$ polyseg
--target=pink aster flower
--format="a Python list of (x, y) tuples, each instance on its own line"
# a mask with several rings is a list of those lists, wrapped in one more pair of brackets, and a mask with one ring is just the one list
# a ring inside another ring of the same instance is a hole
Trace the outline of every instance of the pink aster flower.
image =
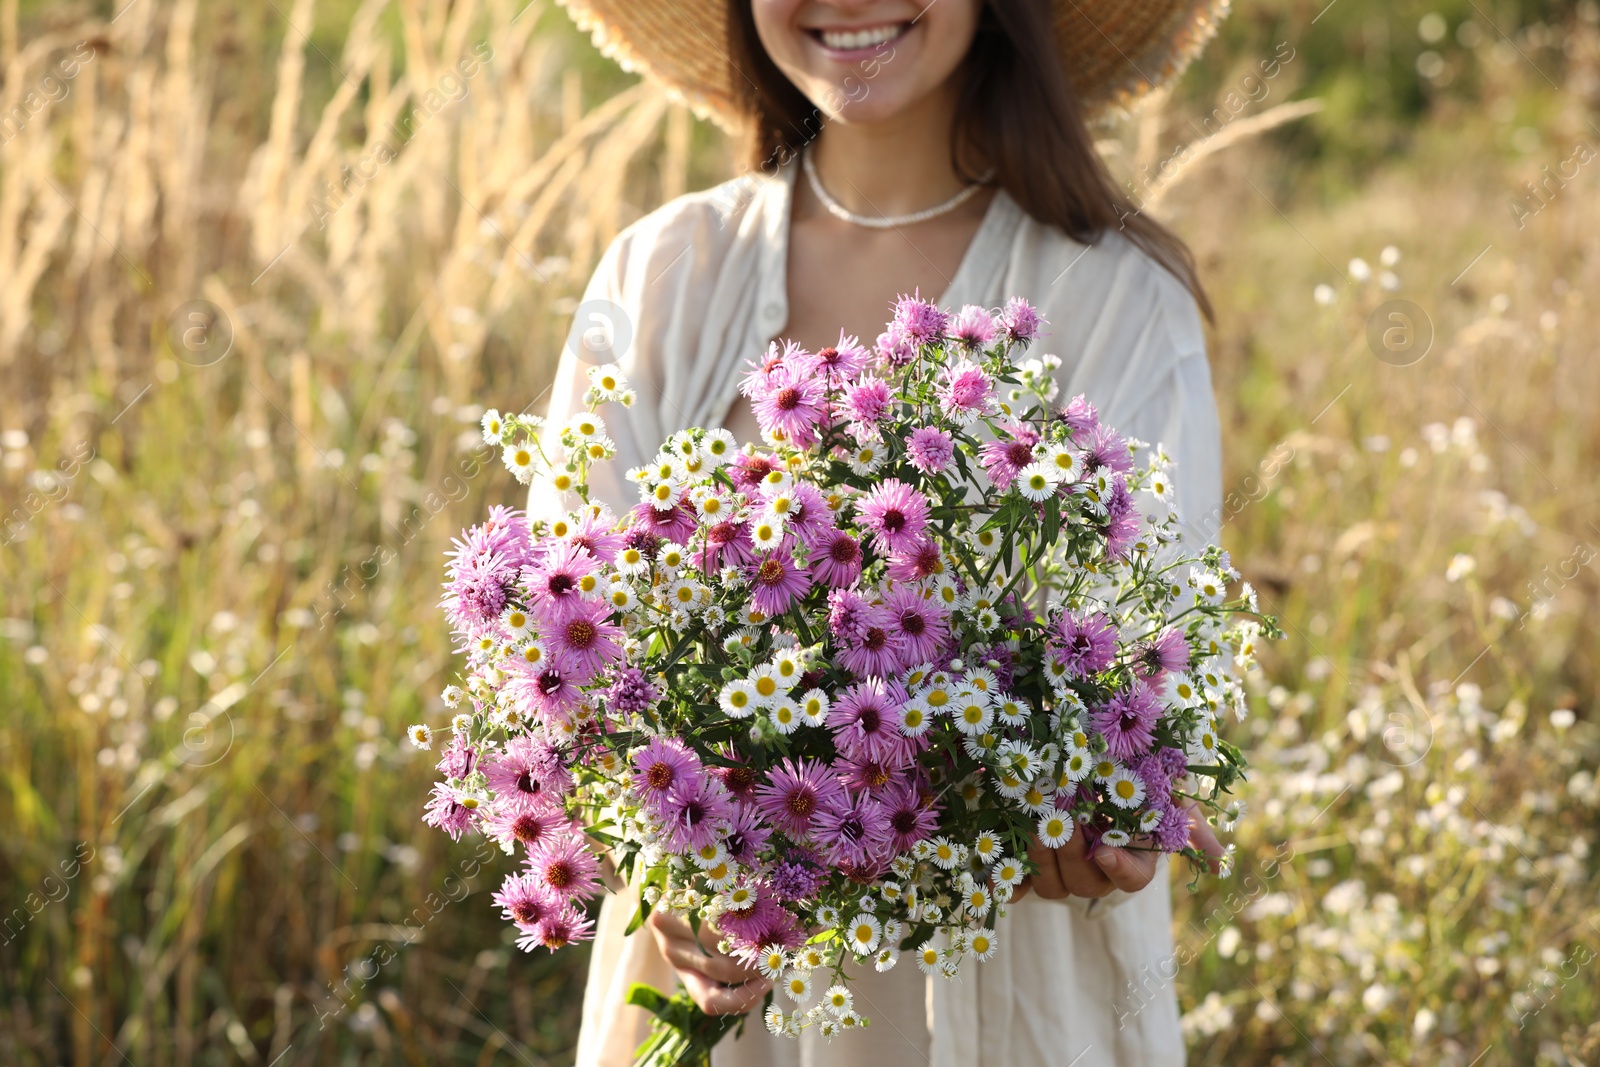
[(947, 364), (941, 372), (938, 394), (945, 411), (958, 420), (967, 421), (990, 411), (994, 397), (993, 380), (979, 365), (964, 357), (951, 364)]
[(1055, 640), (1051, 642), (1051, 649), (1056, 660), (1064, 664), (1069, 678), (1080, 679), (1096, 674), (1110, 666), (1115, 656), (1117, 631), (1108, 616), (1102, 613), (1096, 613), (1085, 616), (1069, 611), (1062, 614), (1055, 624)]
[(985, 443), (980, 447), (979, 460), (993, 484), (1001, 490), (1009, 489), (1022, 468), (1033, 462), (1033, 448), (1040, 439), (1038, 433), (1026, 423), (1010, 423), (1000, 429), (1007, 435)]
[(946, 324), (946, 337), (968, 348), (981, 348), (992, 342), (999, 331), (999, 326), (992, 314), (985, 308), (970, 304), (961, 308)]
[(1139, 527), (1139, 516), (1132, 497), (1122, 476), (1117, 474), (1103, 500), (1107, 516), (1103, 531), (1105, 538), (1105, 552), (1109, 559), (1121, 559), (1137, 539)]
[(584, 549), (597, 559), (610, 563), (614, 561), (617, 553), (624, 545), (624, 535), (616, 529), (617, 519), (608, 508), (601, 506), (596, 513), (584, 512), (582, 517), (566, 538), (568, 543)]
[(634, 767), (633, 786), (647, 802), (659, 802), (671, 789), (694, 779), (700, 772), (701, 766), (698, 757), (681, 742), (670, 737), (654, 736), (641, 748), (633, 753), (631, 758)]
[(917, 342), (897, 323), (891, 323), (888, 329), (881, 333), (876, 340), (876, 352), (881, 365), (892, 368), (902, 367), (914, 361), (918, 353)]
[(833, 521), (826, 497), (813, 483), (801, 481), (792, 485), (788, 491), (798, 509), (798, 514), (792, 513), (788, 521), (788, 528), (810, 548), (814, 546), (817, 540), (832, 531)]
[(509, 852), (518, 842), (529, 850), (557, 836), (570, 835), (570, 825), (560, 809), (548, 805), (538, 808), (512, 803), (499, 803), (483, 821), (483, 832)]
[(765, 557), (748, 571), (751, 593), (751, 603), (757, 610), (774, 617), (786, 613), (797, 598), (803, 595), (812, 585), (813, 575), (796, 564), (792, 556), (792, 546), (787, 544)]
[(767, 783), (756, 789), (756, 805), (768, 822), (781, 832), (798, 841), (806, 836), (818, 811), (833, 798), (845, 791), (830, 767), (816, 760), (784, 759), (782, 763), (769, 770)]
[(681, 852), (699, 848), (717, 841), (727, 828), (735, 812), (735, 804), (725, 788), (717, 778), (698, 770), (670, 788), (658, 806), (663, 823), (664, 842), (669, 849)]
[(908, 441), (907, 450), (912, 465), (922, 473), (931, 475), (941, 473), (951, 461), (954, 451), (953, 443), (948, 433), (933, 427), (920, 427), (912, 432)]
[(732, 950), (729, 954), (751, 967), (771, 948), (790, 949), (798, 947), (804, 939), (803, 933), (792, 913), (785, 909), (769, 896), (762, 894), (747, 908), (724, 912), (718, 919), (718, 927), (729, 939)]
[(581, 698), (579, 675), (562, 658), (552, 656), (536, 669), (522, 671), (515, 659), (507, 668), (512, 677), (503, 690), (521, 711), (533, 718), (562, 717), (576, 707)]
[(921, 300), (919, 294), (909, 296), (902, 294), (897, 300), (892, 324), (901, 328), (912, 341), (918, 344), (927, 344), (936, 341), (945, 333), (946, 315), (932, 302)]
[(932, 538), (924, 538), (889, 556), (887, 575), (892, 582), (915, 582), (941, 573), (943, 569), (943, 559), (938, 545)]
[(1013, 297), (1007, 302), (1000, 316), (1001, 324), (1008, 338), (1015, 342), (1027, 342), (1037, 337), (1044, 321), (1038, 313), (1027, 301), (1020, 297)]
[(879, 799), (887, 814), (889, 826), (889, 845), (892, 852), (897, 854), (909, 851), (917, 842), (931, 837), (937, 828), (937, 807), (930, 798), (926, 798), (912, 783), (902, 781), (894, 784)]
[(898, 766), (905, 747), (905, 737), (897, 727), (897, 714), (908, 698), (898, 682), (873, 678), (848, 688), (833, 707), (828, 721), (837, 749), (851, 760), (878, 760)]
[(813, 822), (813, 836), (826, 861), (835, 866), (861, 866), (879, 860), (887, 850), (892, 835), (887, 809), (868, 794), (840, 793), (824, 804)]
[(536, 947), (545, 947), (553, 952), (570, 944), (588, 941), (593, 937), (594, 923), (575, 905), (568, 903), (540, 920), (532, 929), (522, 934), (516, 941), (518, 948), (524, 951), (531, 951)]
[(1133, 464), (1125, 438), (1109, 427), (1100, 424), (1089, 434), (1085, 452), (1086, 467), (1092, 472), (1104, 466), (1125, 475), (1132, 470)]
[(771, 835), (771, 829), (763, 819), (758, 808), (750, 804), (737, 806), (729, 822), (728, 832), (723, 842), (729, 856), (742, 865), (753, 866), (761, 852), (766, 848)]
[(774, 375), (789, 365), (791, 359), (808, 355), (801, 347), (791, 342), (785, 342), (781, 348), (778, 341), (772, 341), (760, 361), (746, 361), (746, 366), (750, 368), (740, 382), (739, 390), (742, 395), (753, 399), (768, 390)]
[(492, 895), (492, 902), (501, 907), (503, 917), (514, 923), (526, 933), (547, 917), (559, 914), (565, 903), (546, 889), (535, 876), (528, 872), (524, 871), (507, 876), (498, 891)]
[(572, 788), (572, 777), (563, 765), (556, 750), (547, 742), (524, 736), (511, 739), (500, 754), (483, 765), (487, 783), (500, 799), (523, 809), (545, 808), (561, 804), (564, 794)]
[(881, 607), (869, 605), (861, 615), (858, 636), (851, 642), (835, 646), (841, 664), (854, 675), (863, 678), (874, 677), (883, 678), (892, 677), (899, 671), (904, 660), (903, 647), (895, 619)]
[(812, 376), (803, 368), (786, 363), (767, 376), (764, 389), (753, 396), (753, 409), (763, 432), (778, 432), (797, 447), (806, 448), (817, 440), (817, 428), (824, 420), (826, 394), (823, 380)]
[(447, 778), (461, 779), (471, 774), (477, 766), (480, 756), (479, 750), (469, 742), (465, 734), (457, 733), (452, 736), (450, 745), (443, 750), (440, 759), (436, 765), (436, 769)]
[(579, 584), (582, 579), (599, 573), (600, 561), (583, 547), (571, 541), (560, 541), (553, 544), (543, 558), (523, 569), (522, 579), (529, 591), (530, 607), (542, 618), (556, 618), (567, 608), (584, 597)]
[(859, 543), (844, 530), (832, 529), (813, 546), (810, 560), (811, 572), (816, 581), (836, 589), (851, 586), (861, 573), (862, 552)]
[(885, 595), (883, 607), (897, 631), (900, 641), (903, 667), (937, 659), (950, 638), (947, 617), (938, 601), (926, 595), (921, 588), (910, 584), (898, 584)]
[(887, 479), (855, 504), (858, 524), (873, 536), (874, 542), (891, 552), (919, 542), (927, 525), (929, 510), (927, 500), (918, 490), (896, 479)]
[(865, 369), (871, 357), (867, 349), (861, 346), (856, 337), (847, 335), (841, 330), (839, 342), (835, 345), (822, 348), (808, 361), (813, 372), (822, 375), (830, 384), (853, 379)]
[(611, 609), (606, 603), (596, 600), (581, 600), (566, 609), (563, 617), (547, 627), (543, 634), (554, 657), (573, 674), (575, 683), (581, 685), (591, 680), (608, 665), (621, 657), (622, 651), (619, 640), (623, 635), (621, 628), (607, 621)]
[(424, 809), (423, 820), (426, 824), (442, 830), (449, 834), (453, 840), (459, 840), (461, 835), (474, 822), (477, 812), (459, 803), (457, 791), (443, 782), (434, 785), (430, 799)]
[(1058, 417), (1066, 424), (1075, 438), (1085, 439), (1099, 428), (1099, 419), (1097, 409), (1080, 393), (1072, 399), (1060, 412)]
[(1158, 683), (1166, 672), (1175, 672), (1187, 669), (1190, 661), (1190, 648), (1184, 633), (1173, 627), (1168, 627), (1153, 638), (1140, 644), (1135, 651), (1135, 668), (1144, 678)]
[(843, 402), (843, 410), (850, 419), (855, 432), (859, 435), (873, 432), (887, 415), (895, 399), (887, 382), (868, 374), (846, 391)]
[(1169, 796), (1165, 801), (1150, 806), (1161, 812), (1161, 819), (1152, 835), (1157, 849), (1166, 852), (1178, 852), (1189, 846), (1192, 829), (1192, 813), (1175, 798)]
[(548, 837), (538, 843), (529, 853), (525, 867), (537, 885), (565, 900), (588, 899), (601, 890), (599, 861), (587, 847), (583, 839), (575, 834)]
[(850, 589), (834, 589), (828, 594), (829, 612), (829, 626), (837, 644), (846, 645), (858, 642), (862, 637), (871, 618), (871, 605), (858, 593)]
[(1116, 759), (1127, 760), (1149, 749), (1154, 739), (1154, 728), (1161, 715), (1161, 705), (1154, 692), (1142, 681), (1135, 680), (1129, 689), (1115, 694), (1106, 704), (1090, 711), (1090, 725), (1104, 737), (1109, 754)]
[(755, 555), (747, 524), (731, 521), (718, 522), (706, 528), (701, 546), (694, 554), (693, 559), (704, 574), (715, 574), (724, 566), (743, 566), (754, 562)]
[(761, 485), (766, 475), (775, 470), (783, 470), (783, 463), (773, 456), (757, 452), (745, 452), (741, 451), (727, 470), (735, 486), (746, 492), (754, 491)]
[(441, 603), (453, 628), (464, 635), (473, 635), (496, 626), (516, 587), (516, 568), (507, 556), (497, 553), (484, 555), (459, 555), (448, 566), (449, 577)]
[(640, 502), (631, 511), (632, 530), (647, 532), (657, 538), (682, 544), (688, 542), (698, 527), (696, 515), (692, 508), (685, 506), (681, 499), (668, 510), (659, 510), (648, 503)]

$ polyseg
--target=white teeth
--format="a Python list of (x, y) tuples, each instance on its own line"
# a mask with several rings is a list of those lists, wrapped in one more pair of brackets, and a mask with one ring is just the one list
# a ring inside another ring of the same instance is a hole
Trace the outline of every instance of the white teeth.
[(901, 36), (905, 29), (904, 23), (876, 28), (851, 31), (821, 31), (819, 35), (823, 43), (832, 50), (846, 51), (864, 49), (888, 42)]

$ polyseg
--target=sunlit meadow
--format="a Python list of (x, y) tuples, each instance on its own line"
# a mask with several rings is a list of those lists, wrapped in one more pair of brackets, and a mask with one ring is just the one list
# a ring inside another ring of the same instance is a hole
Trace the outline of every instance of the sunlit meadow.
[[(0, 1063), (564, 1063), (572, 1058), (583, 956), (517, 953), (487, 899), (509, 861), (474, 844), (452, 846), (417, 822), (431, 763), (403, 741), (408, 722), (440, 723), (451, 648), (435, 608), (448, 536), (517, 489), (475, 431), (482, 397), (539, 403), (590, 265), (615, 231), (663, 200), (733, 173), (723, 136), (601, 60), (548, 2), (21, 3), (0, 10), (0, 692)], [(1317, 4), (1242, 2), (1222, 40), (1172, 96), (1101, 132), (1112, 169), (1193, 244), (1218, 310), (1212, 356), (1228, 466), (1223, 512), (1188, 520), (1222, 539), (1289, 631), (1254, 682), (1254, 716), (1231, 730), (1252, 758), (1234, 878), (1177, 891), (1178, 950), (1163, 972), (1130, 976), (1118, 1008), (1129, 1016), (1175, 981), (1194, 1063), (1600, 1064), (1600, 726), (1596, 720), (1599, 379), (1600, 13), (1595, 4)]]

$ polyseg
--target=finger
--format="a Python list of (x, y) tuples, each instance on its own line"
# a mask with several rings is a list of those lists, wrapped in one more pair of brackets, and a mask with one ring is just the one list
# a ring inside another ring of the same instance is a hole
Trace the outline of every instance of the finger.
[(1064, 886), (1071, 895), (1092, 899), (1104, 896), (1113, 889), (1112, 883), (1096, 864), (1092, 863), (1086, 856), (1087, 847), (1083, 833), (1076, 833), (1064, 846), (1053, 851), (1060, 878)]
[(679, 972), (695, 972), (721, 983), (735, 985), (760, 977), (758, 973), (744, 967), (729, 957), (720, 953), (708, 953), (691, 939), (670, 939), (661, 945), (663, 957)]
[(1015, 888), (1011, 898), (1011, 902), (1019, 901), (1028, 895), (1031, 888), (1032, 876), (1025, 876), (1021, 882)]
[(1114, 887), (1130, 893), (1140, 891), (1153, 880), (1158, 857), (1156, 852), (1136, 851), (1102, 845), (1095, 850), (1094, 859)]
[(1190, 844), (1204, 853), (1209, 859), (1208, 865), (1213, 875), (1220, 871), (1219, 859), (1225, 854), (1225, 849), (1217, 837), (1212, 826), (1198, 811), (1192, 804), (1187, 807), (1190, 820)]
[(1029, 848), (1029, 857), (1038, 869), (1036, 874), (1030, 879), (1033, 890), (1045, 899), (1060, 899), (1068, 895), (1068, 890), (1062, 881), (1053, 851), (1042, 844), (1035, 836)]
[(759, 1004), (771, 986), (770, 981), (760, 978), (736, 985), (724, 985), (692, 970), (680, 974), (686, 988), (694, 1002), (707, 1014), (714, 1015), (744, 1014)]

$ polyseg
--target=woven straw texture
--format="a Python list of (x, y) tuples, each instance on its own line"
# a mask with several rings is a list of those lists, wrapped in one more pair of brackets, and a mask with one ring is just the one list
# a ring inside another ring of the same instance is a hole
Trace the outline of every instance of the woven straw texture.
[[(1129, 109), (1141, 96), (1176, 77), (1205, 46), (1228, 11), (1229, 0), (1056, 0), (1054, 20), (1058, 45), (1068, 77), (1090, 119)], [(731, 131), (739, 127), (740, 117), (729, 89), (731, 72), (726, 46), (727, 0), (559, 0), (579, 25), (590, 32), (598, 48), (622, 66), (654, 80), (700, 115)]]

